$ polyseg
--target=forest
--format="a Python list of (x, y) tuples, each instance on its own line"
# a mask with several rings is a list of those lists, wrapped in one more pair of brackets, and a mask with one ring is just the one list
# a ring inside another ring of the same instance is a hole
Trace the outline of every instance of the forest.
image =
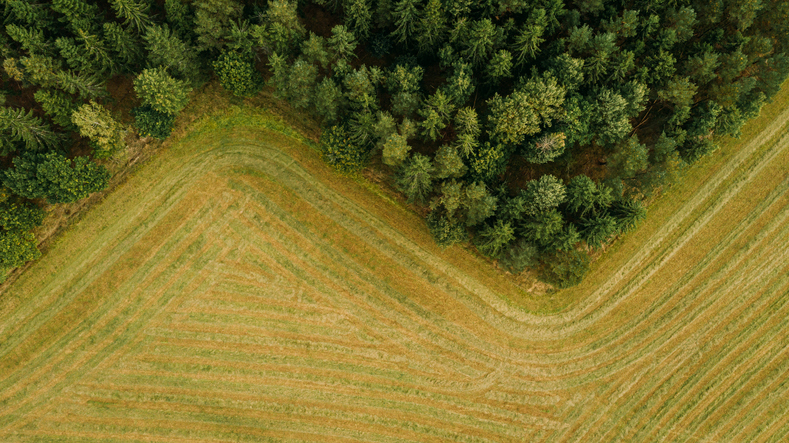
[[(560, 288), (577, 284), (589, 268), (590, 253), (632, 229), (646, 216), (645, 201), (678, 179), (686, 166), (715, 153), (720, 137), (733, 136), (771, 100), (789, 73), (789, 3), (785, 0), (317, 0), (309, 1), (165, 0), (50, 1), (4, 0), (0, 108), (0, 268), (13, 268), (40, 256), (33, 230), (44, 221), (45, 205), (74, 202), (105, 188), (111, 176), (103, 164), (134, 138), (166, 139), (193, 92), (214, 78), (234, 96), (251, 97), (268, 84), (283, 99), (322, 123), (320, 147), (324, 159), (341, 173), (354, 174), (371, 165), (387, 172), (391, 183), (424, 218), (436, 242), (443, 246), (470, 241), (479, 251), (515, 274), (538, 265), (545, 280)], [(131, 115), (123, 115), (108, 85), (126, 84), (135, 97)]]

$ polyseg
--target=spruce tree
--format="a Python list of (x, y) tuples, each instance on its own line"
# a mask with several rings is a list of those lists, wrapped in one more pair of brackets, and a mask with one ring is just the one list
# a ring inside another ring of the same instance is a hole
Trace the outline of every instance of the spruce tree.
[(406, 196), (409, 203), (425, 203), (427, 196), (432, 192), (432, 185), (433, 181), (432, 174), (434, 170), (432, 163), (428, 157), (420, 154), (414, 154), (405, 162), (398, 173), (396, 181), (398, 187)]

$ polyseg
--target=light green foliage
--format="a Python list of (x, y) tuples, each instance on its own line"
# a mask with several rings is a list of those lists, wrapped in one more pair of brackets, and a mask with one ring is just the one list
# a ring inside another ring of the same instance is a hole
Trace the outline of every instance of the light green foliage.
[(548, 246), (562, 230), (564, 223), (563, 217), (559, 211), (554, 208), (537, 213), (523, 219), (519, 226), (520, 233), (529, 241), (536, 243), (544, 247)]
[(34, 116), (32, 111), (27, 111), (23, 108), (0, 107), (0, 151), (4, 156), (16, 150), (18, 146), (24, 146), (24, 149), (31, 151), (36, 151), (59, 146), (60, 140), (56, 133), (53, 132), (48, 125), (42, 122), (40, 118)]
[(450, 98), (439, 89), (425, 101), (424, 106), (419, 110), (419, 114), (425, 119), (420, 124), (422, 137), (426, 139), (435, 140), (441, 137), (441, 132), (445, 129), (449, 122), (451, 114), (455, 107)]
[(479, 251), (484, 254), (493, 257), (498, 257), (505, 249), (507, 245), (515, 238), (514, 229), (509, 222), (498, 220), (496, 224), (491, 226), (487, 226), (477, 233), (474, 239), (476, 245)]
[(381, 78), (381, 71), (376, 67), (368, 67), (363, 65), (358, 69), (354, 70), (345, 76), (343, 83), (346, 91), (345, 96), (353, 108), (358, 109), (377, 109), (378, 105), (377, 88)]
[(399, 189), (406, 195), (408, 203), (424, 203), (432, 190), (434, 168), (429, 157), (419, 154), (414, 154), (403, 164), (398, 172), (396, 179), (396, 183)]
[(540, 78), (533, 78), (529, 80), (521, 87), (517, 89), (508, 97), (502, 97), (497, 94), (489, 100), (490, 114), (488, 123), (490, 135), (500, 142), (506, 144), (518, 144), (528, 135), (532, 135), (540, 132), (540, 124), (547, 126), (551, 124), (552, 120), (563, 115), (563, 105), (565, 97), (565, 89), (557, 83), (556, 79), (551, 76)]
[(309, 33), (310, 37), (301, 44), (302, 55), (306, 61), (312, 64), (318, 65), (324, 68), (329, 68), (329, 54), (326, 49), (326, 42), (324, 38), (311, 32)]
[(470, 65), (461, 61), (457, 61), (453, 65), (452, 75), (447, 78), (447, 82), (439, 90), (444, 92), (451, 101), (455, 107), (463, 106), (468, 101), (474, 90), (473, 72)]
[(440, 211), (431, 211), (427, 217), (427, 225), (436, 243), (440, 246), (444, 247), (465, 241), (467, 238), (467, 233), (464, 225), (457, 220), (440, 213)]
[(463, 176), (466, 172), (467, 168), (455, 146), (446, 144), (439, 147), (434, 159), (436, 170), (436, 177), (440, 179), (451, 177), (458, 178)]
[(626, 136), (628, 132), (632, 129), (628, 115), (628, 103), (620, 94), (608, 89), (603, 89), (597, 94), (596, 111), (593, 115), (593, 119), (595, 132), (600, 143), (606, 145), (614, 144)]
[(162, 68), (144, 69), (134, 80), (134, 89), (143, 104), (149, 105), (154, 109), (160, 112), (176, 115), (189, 103), (189, 94), (193, 89), (184, 82), (177, 80), (169, 75), (165, 69)]
[(540, 45), (546, 40), (542, 37), (545, 31), (544, 23), (545, 11), (541, 9), (535, 9), (527, 22), (523, 24), (522, 28), (515, 38), (511, 48), (516, 55), (518, 64), (522, 64), (535, 58), (540, 51)]
[(493, 180), (504, 171), (508, 159), (503, 145), (497, 144), (492, 144), (489, 142), (485, 142), (472, 152), (467, 158), (467, 162), (470, 172), (474, 179), (488, 182)]
[(118, 17), (124, 19), (124, 24), (128, 27), (132, 27), (138, 32), (142, 32), (145, 27), (151, 22), (148, 13), (149, 5), (146, 1), (124, 0), (110, 0), (113, 9)]
[(566, 188), (560, 179), (552, 175), (543, 175), (540, 179), (529, 181), (524, 190), (524, 195), (526, 199), (526, 213), (530, 215), (535, 215), (549, 211), (556, 207), (565, 201), (566, 197)]
[(455, 145), (462, 156), (467, 158), (474, 153), (479, 144), (478, 137), (481, 131), (476, 111), (470, 107), (460, 108), (455, 116), (454, 122), (457, 135), (457, 139)]
[(148, 105), (144, 105), (133, 110), (135, 120), (135, 124), (141, 137), (152, 137), (163, 140), (169, 137), (175, 119), (175, 115), (160, 112), (155, 110)]
[(416, 28), (416, 38), (419, 52), (424, 53), (434, 53), (444, 40), (447, 29), (446, 19), (443, 8), (443, 3), (439, 0), (427, 0), (422, 16), (419, 19)]
[(384, 142), (383, 147), (382, 159), (385, 164), (393, 167), (398, 166), (406, 159), (411, 148), (408, 144), (406, 138), (399, 134), (395, 133), (389, 136)]
[(217, 75), (222, 86), (237, 96), (251, 96), (257, 93), (261, 88), (263, 83), (263, 79), (259, 72), (255, 69), (252, 58), (236, 52), (223, 52), (213, 64), (213, 68)]
[(26, 52), (31, 53), (46, 54), (49, 50), (50, 44), (44, 36), (43, 30), (24, 27), (13, 24), (8, 24), (5, 28), (9, 37), (18, 43)]
[(528, 144), (525, 149), (523, 155), (526, 160), (532, 163), (540, 164), (552, 161), (557, 157), (561, 155), (564, 151), (566, 137), (564, 133), (543, 133), (536, 138), (533, 142)]
[(496, 52), (493, 56), (485, 69), (485, 74), (487, 78), (491, 83), (495, 83), (512, 76), (512, 67), (513, 69), (512, 54), (508, 51), (503, 49)]
[(38, 259), (41, 255), (37, 247), (37, 241), (35, 237), (31, 232), (19, 231), (8, 231), (2, 230), (0, 233), (0, 268), (14, 268), (22, 265), (30, 261)]
[(324, 77), (315, 87), (315, 95), (314, 99), (315, 105), (315, 112), (322, 117), (324, 122), (329, 123), (334, 123), (338, 118), (342, 106), (343, 96), (341, 89), (334, 80), (328, 77)]
[(364, 151), (352, 142), (344, 126), (335, 125), (325, 130), (322, 135), (320, 141), (320, 145), (324, 160), (342, 173), (353, 173), (357, 172), (365, 166)]
[(197, 36), (197, 49), (201, 51), (206, 50), (221, 50), (225, 37), (229, 34), (230, 24), (240, 17), (243, 7), (237, 0), (193, 0), (194, 12), (194, 31)]
[(475, 66), (481, 66), (489, 60), (499, 40), (499, 29), (494, 25), (490, 19), (485, 18), (472, 22), (468, 28), (468, 30), (462, 38), (463, 51), (460, 53)]
[(259, 43), (267, 52), (276, 52), (284, 55), (291, 54), (294, 50), (298, 48), (301, 42), (306, 37), (307, 32), (300, 20), (298, 16), (297, 9), (298, 4), (296, 1), (282, 0), (272, 0), (268, 2), (268, 8), (264, 15), (264, 25), (252, 29)]
[(109, 180), (109, 172), (103, 167), (92, 162), (86, 157), (77, 157), (73, 161), (55, 152), (50, 151), (44, 154), (27, 154), (13, 159), (13, 167), (2, 172), (2, 183), (18, 195), (29, 199), (44, 198), (50, 203), (64, 203), (73, 202), (105, 188)]
[(419, 91), (423, 75), (423, 69), (419, 66), (409, 66), (398, 64), (390, 71), (386, 77), (385, 85), (392, 95), (391, 106), (392, 113), (396, 115), (409, 115), (417, 110), (421, 103), (421, 99)]
[(90, 103), (84, 104), (72, 112), (71, 121), (78, 129), (81, 136), (89, 138), (94, 146), (94, 155), (99, 158), (104, 158), (121, 149), (125, 146), (123, 139), (125, 132), (121, 124), (113, 118), (108, 110), (98, 103), (91, 101)]
[(415, 34), (417, 26), (420, 20), (420, 2), (417, 0), (396, 0), (392, 12), (395, 28), (391, 35), (401, 44), (407, 46)]
[(343, 0), (345, 15), (345, 24), (357, 37), (363, 41), (369, 37), (372, 21), (371, 0)]
[(665, 87), (658, 92), (658, 98), (672, 104), (676, 107), (689, 106), (693, 103), (693, 99), (698, 89), (698, 87), (693, 83), (689, 81), (688, 77), (675, 77), (667, 83)]
[(391, 135), (397, 133), (397, 124), (395, 119), (389, 112), (383, 111), (379, 111), (376, 116), (376, 121), (373, 128), (374, 136), (376, 140), (377, 147), (381, 147)]
[(485, 184), (481, 182), (475, 182), (466, 186), (465, 194), (462, 205), (465, 212), (466, 226), (475, 226), (494, 214), (497, 206), (497, 198), (490, 194)]
[(332, 36), (328, 39), (329, 47), (334, 55), (334, 59), (344, 59), (346, 60), (353, 56), (355, 57), (354, 52), (358, 44), (354, 35), (351, 31), (347, 30), (345, 26), (339, 25), (332, 28)]
[(434, 209), (441, 207), (448, 218), (454, 218), (457, 212), (462, 206), (464, 197), (463, 188), (463, 183), (455, 180), (448, 180), (441, 183), (440, 196), (432, 201), (430, 206)]

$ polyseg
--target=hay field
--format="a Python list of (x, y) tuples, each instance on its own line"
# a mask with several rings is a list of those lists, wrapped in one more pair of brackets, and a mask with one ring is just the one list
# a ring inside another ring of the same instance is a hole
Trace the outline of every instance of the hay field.
[[(693, 179), (655, 203), (651, 220), (596, 261), (592, 277), (575, 289), (543, 298), (531, 295), (462, 247), (436, 248), (420, 220), (373, 186), (336, 176), (297, 135), (268, 113), (237, 107), (196, 123), (188, 135), (159, 155), (77, 223), (0, 298), (0, 442), (227, 442), (248, 441), (373, 442), (690, 441), (776, 442), (789, 440), (789, 193), (789, 111), (779, 99), (739, 142), (714, 161), (698, 167)], [(558, 313), (547, 314), (560, 299), (573, 304)]]

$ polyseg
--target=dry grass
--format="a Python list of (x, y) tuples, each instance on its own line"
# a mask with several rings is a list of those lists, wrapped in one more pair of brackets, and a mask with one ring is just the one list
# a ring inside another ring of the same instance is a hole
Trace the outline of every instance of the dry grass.
[(44, 257), (22, 274), (0, 299), (0, 441), (161, 441), (165, 442), (274, 441), (497, 441), (782, 441), (789, 433), (789, 333), (784, 326), (789, 310), (789, 141), (786, 135), (785, 93), (738, 144), (730, 143), (721, 155), (690, 171), (687, 182), (654, 203), (650, 220), (597, 261), (595, 272), (582, 287), (541, 297), (529, 278), (515, 282), (463, 247), (437, 248), (417, 215), (372, 180), (336, 176), (308, 146), (317, 134), (308, 120), (291, 130), (292, 113), (265, 97), (235, 105), (210, 88), (185, 116), (173, 141), (71, 226)]

